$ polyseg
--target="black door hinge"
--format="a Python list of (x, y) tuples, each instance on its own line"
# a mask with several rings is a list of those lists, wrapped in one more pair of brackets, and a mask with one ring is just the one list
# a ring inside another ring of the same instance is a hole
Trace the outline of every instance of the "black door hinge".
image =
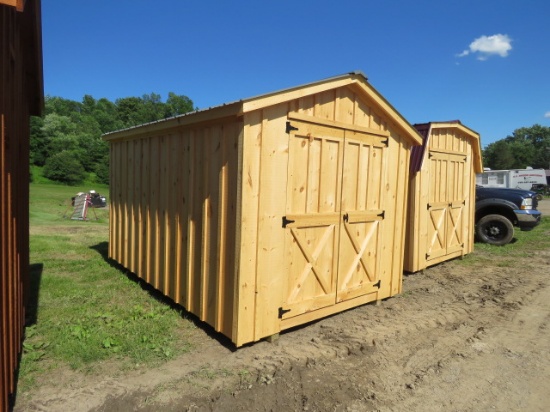
[(295, 220), (286, 219), (288, 218), (285, 216), (283, 216), (282, 221), (282, 227), (285, 228), (286, 228), (287, 225), (295, 222)]
[(286, 123), (286, 132), (287, 134), (291, 132), (291, 131), (295, 131), (299, 129), (298, 128), (291, 125), (291, 124), (288, 120)]
[(379, 289), (380, 289), (381, 285), (381, 280), (377, 281), (379, 282), (376, 282), (373, 286)]
[(278, 310), (278, 318), (281, 319), (284, 315), (285, 314), (291, 311), (291, 309), (283, 309), (281, 306)]

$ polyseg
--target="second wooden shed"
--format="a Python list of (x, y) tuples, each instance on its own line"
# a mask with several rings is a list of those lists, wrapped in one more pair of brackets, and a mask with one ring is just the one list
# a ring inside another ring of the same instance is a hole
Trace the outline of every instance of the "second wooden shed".
[(369, 302), (395, 295), (401, 291), (410, 148), (421, 143), (421, 136), (369, 83), (360, 72), (345, 75), (105, 135), (110, 145), (111, 159), (109, 256), (228, 337), (238, 346), (276, 334), (282, 330)]
[(404, 269), (409, 272), (416, 272), (438, 263), (473, 252), (475, 226), (475, 175), (483, 171), (479, 134), (464, 126), (458, 121), (435, 122), (413, 125), (423, 137), (423, 145), (412, 148), (411, 161), (411, 175), (409, 198), (409, 223), (406, 240)]

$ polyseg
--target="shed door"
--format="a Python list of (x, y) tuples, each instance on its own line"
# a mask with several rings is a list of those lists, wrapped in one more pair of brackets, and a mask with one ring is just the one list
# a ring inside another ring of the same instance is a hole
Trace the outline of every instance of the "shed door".
[(336, 290), (339, 232), (341, 216), (340, 207), (344, 145), (344, 131), (312, 124), (292, 122), (296, 128), (289, 136), (289, 155), (286, 215), (283, 219), (283, 225), (285, 229), (286, 283), (283, 307), (288, 317), (335, 304)]
[(464, 175), (466, 162), (466, 156), (452, 153), (430, 152), (430, 168), (429, 175), (431, 176), (428, 209), (429, 216), (428, 223), (428, 237), (427, 260), (433, 260), (464, 249), (464, 231), (465, 187), (466, 176)]
[(382, 226), (385, 216), (384, 206), (382, 202), (384, 197), (382, 185), (384, 171), (387, 164), (385, 158), (386, 152), (386, 139), (368, 134), (346, 131), (343, 172), (342, 200), (341, 207), (343, 217), (340, 232), (339, 265), (338, 278), (338, 292), (337, 301), (342, 301), (377, 291), (380, 286), (380, 263)]
[(286, 285), (281, 318), (291, 317), (377, 290), (379, 286), (380, 224), (384, 218), (384, 211), (380, 203), (385, 150), (383, 138), (311, 124), (292, 122), (297, 129), (290, 134), (288, 181), (286, 205), (287, 215), (282, 219), (286, 232), (285, 252), (287, 260)]

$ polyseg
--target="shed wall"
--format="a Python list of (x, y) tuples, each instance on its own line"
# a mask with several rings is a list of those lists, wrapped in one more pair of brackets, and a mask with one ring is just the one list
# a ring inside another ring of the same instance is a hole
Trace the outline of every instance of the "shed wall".
[(161, 134), (138, 136), (130, 140), (111, 142), (111, 184), (110, 239), (109, 256), (217, 330), (231, 337), (233, 320), (237, 219), (237, 200), (238, 146), (242, 128), (239, 122), (229, 121), (170, 130)]
[(473, 252), (474, 237), (475, 191), (474, 153), (473, 146), (480, 143), (458, 127), (442, 127), (432, 126), (421, 168), (418, 172), (411, 175), (411, 186), (409, 200), (410, 217), (405, 250), (405, 271), (415, 272), (435, 264)]

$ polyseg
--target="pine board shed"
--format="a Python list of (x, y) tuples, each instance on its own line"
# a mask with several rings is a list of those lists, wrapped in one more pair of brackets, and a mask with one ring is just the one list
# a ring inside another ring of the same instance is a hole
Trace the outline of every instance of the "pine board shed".
[(404, 269), (408, 272), (416, 272), (438, 263), (471, 253), (474, 246), (475, 220), (475, 175), (483, 171), (479, 134), (464, 126), (458, 120), (448, 122), (433, 122), (413, 125), (423, 138), (423, 145), (413, 147), (411, 154), (411, 175), (409, 197), (409, 224), (406, 240)]
[(104, 135), (110, 146), (110, 229), (109, 256), (226, 336), (238, 346), (277, 334), (281, 331), (334, 313), (397, 294), (401, 292), (410, 152), (411, 146), (421, 144), (421, 136), (369, 83), (362, 73), (352, 73)]

